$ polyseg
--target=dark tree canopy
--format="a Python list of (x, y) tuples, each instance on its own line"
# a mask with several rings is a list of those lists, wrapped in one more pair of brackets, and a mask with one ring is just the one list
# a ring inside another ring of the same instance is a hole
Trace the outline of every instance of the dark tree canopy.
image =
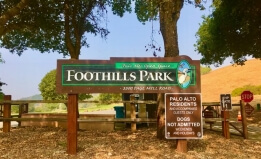
[(196, 35), (198, 38), (196, 45), (196, 49), (203, 57), (201, 62), (208, 65), (212, 64), (216, 64), (218, 65), (222, 64), (227, 57), (232, 57), (234, 63), (241, 64), (245, 61), (247, 56), (251, 56), (255, 58), (261, 58), (261, 17), (260, 19), (261, 11), (261, 1), (255, 0), (240, 0), (242, 1), (234, 0), (216, 0), (214, 4), (214, 9), (212, 14), (204, 18), (204, 20), (199, 29)]
[(106, 37), (109, 32), (102, 24), (106, 21), (106, 15), (108, 7), (112, 8), (114, 14), (122, 16), (124, 12), (131, 10), (131, 0), (118, 1), (112, 0), (77, 0), (73, 1), (69, 0), (19, 0), (4, 0), (0, 2), (0, 47), (8, 49), (13, 53), (22, 54), (24, 50), (29, 48), (37, 50), (41, 52), (49, 52), (54, 51), (61, 53), (65, 56), (70, 55), (71, 58), (78, 59), (81, 47), (88, 47), (87, 38), (87, 32), (96, 35), (101, 35), (101, 37)]

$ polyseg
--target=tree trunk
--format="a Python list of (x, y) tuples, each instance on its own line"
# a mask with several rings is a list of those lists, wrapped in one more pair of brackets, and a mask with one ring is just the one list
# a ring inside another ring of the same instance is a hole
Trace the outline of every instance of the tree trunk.
[(160, 10), (159, 14), (160, 18), (160, 30), (162, 34), (164, 42), (165, 53), (165, 57), (174, 57), (179, 55), (178, 41), (177, 28), (177, 22), (180, 16), (180, 12), (183, 6), (184, 2), (184, 0), (161, 0), (160, 5)]
[(157, 116), (157, 138), (160, 139), (164, 139), (165, 137), (165, 112), (164, 97), (164, 93), (159, 93), (158, 96), (158, 100), (157, 98), (158, 103)]
[[(164, 42), (165, 53), (164, 57), (174, 57), (179, 56), (178, 40), (177, 27), (177, 22), (180, 16), (180, 12), (183, 6), (184, 2), (184, 0), (160, 0), (160, 9), (159, 13), (160, 19), (160, 30), (162, 34)], [(164, 94), (158, 94), (158, 101), (157, 120), (157, 124), (158, 122), (157, 129), (157, 136), (160, 140), (165, 138), (165, 109)]]

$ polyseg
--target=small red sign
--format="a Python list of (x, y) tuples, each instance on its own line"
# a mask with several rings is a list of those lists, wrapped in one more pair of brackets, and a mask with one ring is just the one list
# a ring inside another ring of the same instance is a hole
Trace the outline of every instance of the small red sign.
[(253, 99), (253, 93), (249, 91), (243, 91), (241, 94), (241, 100), (242, 100), (247, 103), (252, 101)]
[(248, 102), (245, 106), (245, 111), (248, 116), (249, 116), (253, 113), (254, 109)]

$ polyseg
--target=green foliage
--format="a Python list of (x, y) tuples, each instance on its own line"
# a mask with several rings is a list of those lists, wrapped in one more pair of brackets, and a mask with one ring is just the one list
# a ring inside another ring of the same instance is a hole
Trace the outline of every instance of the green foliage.
[(1, 52), (0, 55), (0, 63), (4, 63), (5, 62), (3, 58), (2, 57)]
[(113, 14), (118, 15), (121, 17), (122, 17), (125, 12), (131, 12), (131, 0), (114, 0), (107, 2), (111, 5), (113, 13)]
[(99, 102), (103, 104), (115, 103), (116, 102), (121, 100), (121, 94), (119, 93), (101, 93), (98, 98), (99, 98)]
[(136, 0), (135, 3), (135, 12), (139, 21), (141, 22), (145, 22), (151, 20), (156, 20), (158, 15), (159, 9), (159, 5), (157, 0), (143, 1), (145, 0)]
[(11, 108), (11, 114), (18, 114), (19, 112), (19, 105), (12, 105)]
[(46, 113), (52, 113), (56, 112), (54, 113), (66, 112), (67, 108), (66, 108), (65, 104), (59, 103), (46, 103), (44, 104), (37, 105), (31, 106), (34, 108), (31, 110), (29, 110), (29, 112), (33, 112)]
[[(39, 89), (44, 100), (67, 100), (67, 94), (60, 94), (56, 93), (56, 70), (53, 70), (49, 72), (44, 76), (39, 85)], [(89, 94), (79, 94), (79, 100), (83, 100), (93, 97)]]
[(28, 108), (28, 112), (35, 112), (35, 105), (37, 104), (31, 104), (33, 103), (29, 104)]
[(79, 55), (81, 47), (88, 47), (87, 38), (88, 33), (101, 36), (103, 38), (107, 36), (109, 32), (105, 24), (103, 27), (103, 22), (107, 20), (106, 16), (107, 12), (107, 7), (110, 7), (115, 15), (123, 16), (123, 13), (131, 11), (131, 0), (83, 0), (75, 1), (53, 0), (24, 0), (20, 6), (23, 5), (23, 7), (19, 7), (19, 0), (12, 1), (8, 0), (0, 1), (0, 47), (8, 49), (13, 53), (20, 55), (29, 48), (37, 50), (41, 52), (50, 52), (55, 51), (64, 55), (65, 56), (69, 55), (73, 58), (77, 58)]
[(216, 0), (213, 5), (214, 9), (212, 14), (206, 17), (203, 17), (203, 22), (200, 27), (196, 35), (198, 39), (195, 45), (196, 49), (203, 57), (200, 62), (207, 65), (214, 64), (218, 65), (222, 64), (227, 57), (232, 57), (233, 62), (239, 64), (243, 64), (246, 59), (246, 56), (252, 56), (256, 58), (260, 58), (261, 45), (259, 45), (261, 42), (261, 18), (259, 17), (261, 14), (261, 1), (245, 0), (244, 1), (232, 0), (227, 1), (221, 0)]
[(0, 91), (0, 101), (3, 100), (4, 96), (4, 93)]
[(210, 67), (206, 66), (207, 67), (201, 66), (200, 67), (201, 75), (203, 75), (209, 73), (212, 69)]
[[(159, 19), (159, 13), (160, 7), (164, 6), (163, 5), (162, 3), (166, 3), (168, 2), (164, 2), (156, 0), (135, 0), (135, 12), (139, 21), (144, 23), (144, 22), (148, 21), (155, 20)], [(201, 10), (205, 9), (201, 0), (186, 0), (182, 2), (181, 2), (183, 6), (183, 3), (195, 5), (193, 6), (200, 8)], [(169, 10), (165, 12), (171, 12), (173, 11)], [(161, 9), (163, 9), (162, 7)], [(175, 14), (174, 12), (173, 14)]]
[(257, 86), (249, 85), (244, 86), (239, 88), (234, 89), (231, 94), (231, 96), (236, 97), (236, 96), (240, 96), (243, 91), (247, 90), (251, 92), (255, 95), (261, 95), (261, 85)]

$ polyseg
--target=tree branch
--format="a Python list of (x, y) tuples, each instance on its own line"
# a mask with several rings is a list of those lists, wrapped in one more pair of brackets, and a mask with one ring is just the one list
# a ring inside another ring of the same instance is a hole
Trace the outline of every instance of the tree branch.
[(29, 1), (30, 0), (22, 0), (18, 3), (17, 4), (17, 5), (12, 8), (8, 9), (5, 13), (2, 13), (4, 14), (0, 16), (0, 27), (1, 27), (7, 24), (7, 22), (15, 16), (19, 14), (21, 10), (27, 6)]
[(74, 51), (74, 47), (72, 43), (72, 41), (70, 37), (70, 29), (69, 24), (70, 26), (70, 21), (69, 14), (70, 16), (69, 5), (69, 0), (65, 0), (64, 7), (65, 13), (64, 17), (65, 15), (65, 40), (66, 46), (68, 49), (70, 55), (72, 59), (78, 59), (79, 54), (78, 56), (77, 56)]

